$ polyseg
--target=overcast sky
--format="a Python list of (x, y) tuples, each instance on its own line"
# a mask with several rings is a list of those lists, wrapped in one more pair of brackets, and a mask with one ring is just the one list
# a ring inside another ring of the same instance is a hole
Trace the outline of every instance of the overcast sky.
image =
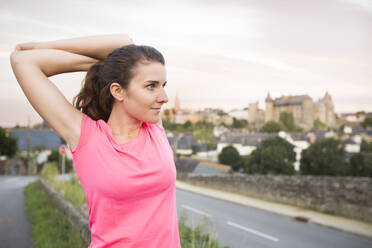
[[(334, 100), (336, 112), (372, 111), (372, 0), (232, 0), (228, 1), (210, 0), (180, 1), (176, 0), (158, 1), (129, 1), (67, 0), (63, 1), (37, 0), (30, 1), (2, 0), (0, 4), (0, 126), (25, 125), (29, 117), (32, 125), (41, 121), (39, 115), (34, 111), (15, 79), (10, 66), (9, 55), (17, 43), (33, 41), (45, 41), (90, 35), (116, 33), (128, 33), (136, 44), (152, 45), (165, 55), (168, 82), (166, 87), (169, 100), (165, 107), (172, 107), (177, 91), (181, 102), (181, 107), (197, 109), (207, 107), (220, 107), (227, 111), (234, 108), (245, 108), (250, 102), (259, 101), (260, 107), (264, 109), (264, 100), (269, 90), (273, 98), (283, 95), (309, 94), (316, 101), (328, 91)], [(85, 73), (78, 72), (54, 76), (50, 78), (70, 101), (78, 92)]]

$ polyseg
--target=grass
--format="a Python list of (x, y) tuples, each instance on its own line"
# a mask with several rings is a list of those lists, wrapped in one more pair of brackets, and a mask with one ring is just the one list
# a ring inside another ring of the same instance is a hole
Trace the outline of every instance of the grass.
[(88, 247), (80, 235), (72, 226), (62, 213), (56, 208), (44, 191), (39, 181), (36, 181), (26, 186), (24, 190), (26, 202), (26, 211), (32, 225), (32, 231), (33, 248), (69, 248), (73, 247), (80, 248), (80, 247), (84, 248)]
[(184, 212), (182, 212), (179, 218), (179, 231), (181, 247), (184, 248), (230, 248), (229, 246), (225, 246), (221, 247), (217, 241), (212, 238), (211, 237), (209, 233), (204, 233), (206, 232), (204, 228), (209, 224), (209, 219), (203, 219), (203, 222), (199, 223), (198, 224), (195, 229), (190, 228), (185, 225), (185, 222), (187, 218), (187, 214)]
[[(86, 200), (84, 192), (77, 178), (76, 174), (71, 174), (71, 180), (69, 181), (58, 181), (56, 180), (48, 181), (52, 186), (55, 190), (63, 194), (64, 198), (69, 201), (77, 208), (78, 208), (83, 211), (87, 211), (87, 209), (83, 207), (86, 206)], [(88, 215), (88, 212), (85, 213)]]
[(328, 210), (321, 211), (324, 213), (330, 215), (336, 215), (335, 212), (336, 211), (330, 210), (326, 209)]

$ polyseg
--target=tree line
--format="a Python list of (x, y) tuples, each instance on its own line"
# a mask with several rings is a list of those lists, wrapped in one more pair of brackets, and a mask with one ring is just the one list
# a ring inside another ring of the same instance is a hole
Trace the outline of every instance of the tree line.
[(224, 147), (218, 157), (219, 163), (230, 165), (234, 171), (238, 171), (250, 174), (281, 174), (292, 175), (296, 174), (309, 175), (346, 176), (372, 177), (372, 142), (362, 141), (360, 153), (355, 153), (348, 157), (345, 148), (344, 142), (333, 138), (327, 138), (319, 140), (311, 144), (308, 148), (303, 150), (301, 155), (299, 171), (297, 172), (294, 167), (294, 163), (296, 160), (296, 154), (294, 151), (294, 146), (284, 139), (278, 136), (264, 140), (249, 156), (241, 156), (235, 147), (231, 145)]

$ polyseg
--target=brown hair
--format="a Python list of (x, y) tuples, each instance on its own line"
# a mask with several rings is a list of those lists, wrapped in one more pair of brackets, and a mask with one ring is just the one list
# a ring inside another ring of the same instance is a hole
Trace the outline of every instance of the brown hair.
[(158, 62), (165, 66), (164, 56), (160, 52), (153, 47), (135, 44), (120, 47), (116, 49), (109, 54), (105, 60), (101, 60), (89, 68), (85, 77), (83, 86), (78, 94), (73, 99), (73, 106), (95, 120), (102, 119), (107, 122), (112, 110), (114, 99), (110, 91), (110, 85), (114, 82), (119, 83), (124, 89), (128, 89), (129, 83), (135, 74), (135, 70), (138, 65), (153, 62)]

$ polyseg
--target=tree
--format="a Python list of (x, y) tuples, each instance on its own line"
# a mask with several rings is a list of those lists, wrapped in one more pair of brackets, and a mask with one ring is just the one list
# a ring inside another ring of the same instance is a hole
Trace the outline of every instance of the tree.
[(277, 137), (270, 138), (263, 141), (259, 147), (251, 153), (251, 154), (245, 162), (245, 168), (246, 172), (253, 174), (253, 173), (264, 174), (288, 174), (290, 175), (295, 173), (293, 164), (296, 158), (296, 155), (293, 149), (294, 146), (282, 138), (277, 136)]
[(241, 120), (237, 119), (234, 117), (233, 116), (233, 120), (232, 127), (235, 128), (243, 128), (248, 126), (248, 124), (247, 120)]
[(351, 156), (349, 161), (350, 165), (348, 173), (349, 176), (351, 176), (372, 177), (372, 154), (366, 153), (356, 153)]
[(45, 164), (41, 171), (41, 176), (45, 178), (48, 182), (53, 182), (55, 178), (58, 173), (58, 164), (57, 164), (54, 162), (50, 162)]
[(276, 133), (281, 131), (284, 130), (284, 126), (282, 124), (272, 120), (265, 123), (260, 130), (262, 132), (272, 133)]
[(372, 152), (372, 142), (369, 142), (363, 139), (361, 143), (360, 150), (362, 152)]
[(319, 119), (318, 117), (315, 121), (314, 119), (313, 130), (325, 130), (327, 129), (327, 125), (319, 120)]
[(31, 127), (34, 129), (38, 129), (42, 127), (43, 123), (43, 122), (35, 124)]
[(50, 162), (57, 162), (58, 165), (60, 157), (59, 150), (55, 149), (53, 150), (52, 150), (50, 155), (48, 157), (47, 161)]
[(372, 116), (368, 116), (368, 118), (367, 116), (362, 124), (363, 128), (368, 129), (366, 128), (372, 127)]
[[(49, 162), (53, 162), (57, 164), (58, 165), (58, 169), (61, 173), (61, 168), (60, 164), (62, 160), (62, 155), (60, 154), (58, 149), (54, 149), (48, 157), (47, 161)], [(68, 172), (72, 170), (73, 168), (73, 163), (71, 159), (69, 159), (65, 158), (65, 171)], [(41, 167), (40, 169), (42, 169)]]
[(224, 147), (221, 152), (218, 156), (218, 159), (220, 163), (230, 165), (234, 171), (236, 171), (241, 167), (242, 163), (241, 158), (239, 153), (235, 147), (231, 145)]
[(12, 157), (16, 154), (18, 147), (17, 143), (17, 139), (9, 135), (7, 135), (6, 130), (1, 127), (0, 128), (0, 155), (4, 155), (11, 158)]
[(219, 110), (217, 113), (217, 115), (221, 117), (229, 114), (227, 114), (227, 113), (222, 110)]
[(300, 162), (300, 170), (301, 174), (318, 175), (331, 175), (329, 176), (345, 175), (347, 172), (347, 165), (345, 161), (345, 144), (333, 138), (327, 138), (317, 141), (310, 145), (307, 149), (303, 150)]
[(166, 120), (169, 121), (170, 117), (170, 110), (169, 109), (165, 109), (164, 111), (164, 115)]
[(187, 120), (183, 125), (184, 129), (187, 130), (191, 130), (192, 124), (190, 121), (191, 120)]
[(199, 121), (195, 123), (191, 123), (188, 119), (184, 124), (173, 123), (169, 121), (164, 118), (163, 122), (163, 126), (165, 130), (177, 133), (192, 132), (192, 136), (199, 141), (204, 144), (207, 145), (208, 150), (215, 150), (217, 146), (217, 141), (214, 136), (213, 129), (214, 131), (214, 125), (205, 121)]
[(290, 132), (298, 131), (301, 129), (297, 126), (296, 126), (294, 119), (293, 114), (292, 112), (287, 112), (285, 111), (280, 113), (279, 121), (283, 126), (285, 131)]

